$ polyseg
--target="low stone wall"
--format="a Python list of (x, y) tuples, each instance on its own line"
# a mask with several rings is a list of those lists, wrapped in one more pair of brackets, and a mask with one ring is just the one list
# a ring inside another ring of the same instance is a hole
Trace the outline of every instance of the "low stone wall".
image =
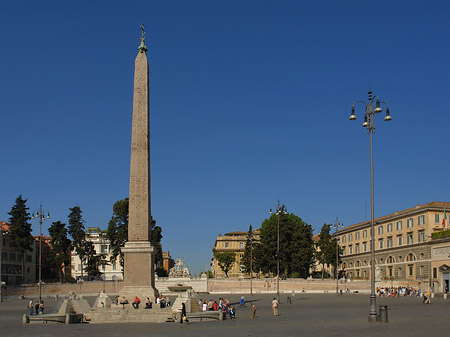
[[(224, 293), (250, 293), (250, 279), (227, 278), (221, 279), (191, 278), (158, 278), (156, 281), (156, 288), (165, 295), (175, 294), (169, 291), (168, 287), (177, 285), (190, 286), (197, 292)], [(106, 281), (105, 284), (101, 281), (91, 281), (87, 282), (59, 284), (59, 283), (44, 284), (42, 291), (43, 296), (65, 295), (72, 291), (76, 294), (91, 295), (96, 295), (102, 291), (104, 286), (107, 294), (117, 294), (121, 289), (123, 284), (121, 280), (116, 281)], [(322, 280), (288, 279), (286, 280), (280, 280), (280, 292), (288, 294), (295, 290), (296, 293), (307, 292), (324, 293), (328, 292), (333, 293), (336, 291), (336, 280)], [(275, 293), (277, 288), (276, 278), (252, 279), (252, 289), (253, 293)], [(366, 280), (357, 280), (349, 281), (339, 280), (339, 290), (345, 292), (347, 288), (352, 292), (357, 291), (361, 293), (370, 293), (370, 281)], [(39, 289), (37, 285), (27, 285), (29, 286), (9, 287), (4, 291), (4, 296), (17, 296), (21, 294), (30, 297), (38, 295)]]
[[(277, 285), (276, 278), (253, 279), (250, 285), (250, 279), (233, 279), (208, 279), (208, 292), (213, 293), (250, 293), (250, 286), (252, 286), (253, 293), (274, 293), (277, 289)], [(325, 293), (329, 292), (332, 293), (336, 291), (336, 280), (320, 280), (290, 279), (280, 280), (279, 288), (281, 293), (291, 294), (293, 290), (296, 293), (306, 292)], [(346, 289), (352, 292), (356, 291), (362, 293), (370, 293), (370, 282), (365, 280), (351, 281), (339, 280), (339, 290), (346, 291)]]

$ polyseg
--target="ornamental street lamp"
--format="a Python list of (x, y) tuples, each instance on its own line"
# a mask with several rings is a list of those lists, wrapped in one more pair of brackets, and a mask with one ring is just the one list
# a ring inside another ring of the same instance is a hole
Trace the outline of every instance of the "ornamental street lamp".
[[(0, 252), (2, 252), (3, 245), (3, 238), (9, 233), (5, 230), (4, 232), (2, 223), (0, 221)], [(3, 298), (2, 291), (3, 283), (1, 275), (2, 273), (2, 253), (0, 255), (0, 302), (3, 302)]]
[[(288, 214), (287, 209), (284, 205), (280, 205), (279, 200), (278, 200), (276, 212), (277, 218), (277, 252), (276, 256), (277, 260), (277, 298), (278, 302), (280, 301), (279, 294), (279, 271), (280, 263), (279, 259), (280, 247), (280, 216), (283, 214), (287, 215)], [(270, 208), (270, 214), (272, 214), (272, 208)]]
[(383, 112), (380, 106), (380, 102), (386, 106), (386, 114), (384, 120), (386, 121), (390, 121), (391, 117), (389, 113), (389, 109), (386, 103), (382, 101), (380, 101), (378, 96), (372, 97), (372, 93), (369, 88), (368, 97), (368, 102), (360, 100), (353, 102), (351, 114), (349, 120), (356, 120), (355, 109), (355, 103), (361, 103), (365, 105), (364, 123), (361, 126), (366, 127), (370, 137), (370, 147), (371, 169), (371, 283), (370, 306), (368, 321), (374, 323), (377, 319), (375, 287), (375, 256), (374, 233), (374, 201), (373, 156), (373, 132), (375, 128), (374, 121), (375, 114)]
[(339, 277), (338, 273), (339, 253), (339, 238), (337, 234), (338, 230), (344, 226), (343, 224), (339, 223), (338, 218), (337, 216), (334, 224), (332, 224), (332, 226), (335, 230), (336, 242), (336, 265), (335, 269), (336, 287), (336, 295), (339, 295), (339, 287), (338, 283)]
[[(40, 229), (39, 244), (39, 303), (41, 303), (42, 299), (42, 234), (42, 222), (45, 220), (50, 218), (50, 215), (48, 211), (44, 211), (41, 204), (39, 209), (33, 213), (32, 212), (31, 219), (34, 219), (39, 218)], [(47, 213), (47, 215), (44, 214)]]

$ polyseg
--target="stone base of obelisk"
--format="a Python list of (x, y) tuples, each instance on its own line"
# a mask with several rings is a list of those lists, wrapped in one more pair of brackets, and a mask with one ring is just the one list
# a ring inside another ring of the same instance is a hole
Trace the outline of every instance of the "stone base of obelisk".
[(123, 286), (119, 293), (119, 302), (125, 297), (131, 305), (131, 304), (136, 296), (140, 298), (141, 302), (141, 306), (145, 306), (145, 302), (147, 297), (153, 302), (154, 302), (159, 293), (155, 286), (155, 256), (154, 247), (147, 241), (127, 241), (121, 251), (124, 253), (124, 281)]

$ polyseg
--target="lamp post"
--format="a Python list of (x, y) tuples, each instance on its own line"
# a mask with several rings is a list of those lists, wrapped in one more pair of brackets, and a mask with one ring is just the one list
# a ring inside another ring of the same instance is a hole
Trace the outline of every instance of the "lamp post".
[(384, 119), (386, 121), (390, 121), (391, 117), (389, 113), (389, 109), (386, 103), (382, 101), (380, 101), (378, 96), (372, 97), (372, 93), (369, 88), (368, 97), (368, 102), (360, 100), (354, 102), (352, 106), (352, 110), (349, 120), (356, 120), (355, 109), (355, 104), (360, 103), (365, 105), (364, 123), (361, 125), (366, 128), (370, 136), (371, 180), (371, 283), (370, 306), (368, 321), (371, 322), (375, 322), (377, 318), (376, 305), (375, 282), (375, 265), (374, 224), (374, 195), (373, 160), (373, 133), (375, 128), (374, 121), (375, 114), (383, 112), (380, 106), (380, 102), (386, 106), (386, 115)]
[(253, 249), (253, 228), (250, 234), (250, 277), (251, 275), (250, 284), (250, 295), (253, 296), (252, 282), (253, 276), (253, 255), (252, 257)]
[(338, 272), (339, 252), (339, 239), (337, 233), (339, 229), (340, 228), (344, 227), (344, 225), (340, 223), (339, 224), (338, 217), (336, 217), (336, 221), (335, 222), (332, 226), (335, 230), (336, 242), (336, 265), (335, 269), (336, 285), (336, 295), (339, 295), (339, 290), (338, 279), (339, 281)]
[[(34, 219), (39, 218), (40, 229), (39, 244), (39, 303), (41, 303), (42, 297), (42, 225), (43, 221), (50, 218), (50, 215), (48, 211), (44, 211), (42, 205), (43, 204), (41, 204), (39, 209), (33, 213), (32, 212), (31, 219)], [(44, 214), (47, 213), (47, 216)]]
[[(283, 214), (288, 214), (285, 205), (280, 205), (280, 204), (279, 200), (278, 200), (276, 212), (277, 218), (277, 255), (276, 253), (277, 259), (277, 300), (280, 301), (279, 296), (279, 272), (280, 262), (279, 258), (280, 248), (280, 216)], [(272, 209), (270, 209), (270, 214), (273, 214)]]
[(0, 222), (0, 302), (3, 302), (2, 287), (3, 282), (2, 279), (1, 274), (2, 274), (1, 270), (2, 270), (2, 256), (3, 241), (3, 237), (9, 233), (5, 230), (4, 232), (3, 229), (3, 223)]

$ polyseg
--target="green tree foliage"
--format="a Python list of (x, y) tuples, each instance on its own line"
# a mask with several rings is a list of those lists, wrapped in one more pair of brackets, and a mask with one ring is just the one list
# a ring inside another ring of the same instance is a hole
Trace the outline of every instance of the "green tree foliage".
[(294, 272), (301, 277), (306, 278), (309, 274), (309, 268), (313, 262), (314, 248), (312, 238), (313, 235), (311, 226), (307, 224), (299, 217), (291, 213), (287, 214), (273, 214), (269, 219), (265, 219), (261, 225), (260, 244), (255, 247), (256, 259), (256, 268), (264, 273), (269, 273), (276, 274), (277, 258), (277, 238), (278, 216), (280, 223), (280, 247), (279, 251), (280, 271), (280, 275), (287, 277), (291, 277)]
[[(116, 202), (113, 207), (113, 215), (109, 223), (107, 231), (107, 236), (111, 243), (112, 261), (119, 257), (120, 264), (123, 268), (123, 254), (121, 250), (128, 238), (128, 226), (129, 204), (129, 199), (125, 198)], [(156, 226), (156, 221), (152, 217), (150, 229), (151, 230), (150, 241), (155, 250), (155, 260), (157, 275), (163, 277), (168, 275), (163, 266), (162, 247), (161, 243), (162, 235), (162, 229), (160, 226)]]
[(82, 209), (78, 206), (72, 207), (74, 208), (69, 208), (70, 212), (69, 217), (68, 215), (69, 220), (69, 224), (68, 228), (69, 234), (72, 238), (72, 244), (81, 261), (81, 278), (83, 278), (83, 263), (86, 258), (86, 248), (85, 229), (82, 218)]
[(245, 246), (244, 255), (241, 261), (243, 263), (245, 272), (249, 274), (252, 268), (254, 273), (257, 269), (255, 268), (256, 264), (255, 265), (256, 258), (255, 251), (257, 250), (256, 247), (258, 244), (256, 240), (255, 242), (252, 226), (250, 224), (248, 232), (246, 236), (246, 242)]
[(113, 216), (109, 222), (107, 232), (107, 236), (110, 242), (111, 252), (112, 253), (111, 262), (115, 260), (119, 257), (120, 264), (123, 268), (123, 254), (121, 250), (128, 238), (128, 217), (129, 199), (125, 198), (116, 202), (113, 206)]
[(28, 251), (32, 251), (35, 241), (32, 235), (32, 230), (31, 225), (28, 221), (30, 220), (30, 215), (26, 206), (27, 199), (23, 199), (21, 194), (16, 200), (11, 210), (8, 214), (10, 215), (9, 221), (10, 225), (8, 233), (8, 239), (11, 245), (16, 249), (18, 253), (21, 257), (22, 265), (22, 281), (24, 277), (24, 269), (25, 253)]
[(54, 269), (58, 271), (59, 278), (60, 282), (64, 282), (63, 281), (64, 268), (70, 263), (70, 258), (69, 249), (71, 243), (67, 236), (67, 230), (66, 225), (60, 221), (55, 221), (57, 222), (53, 222), (48, 231), (51, 237), (50, 244), (51, 247), (49, 257), (51, 263)]
[(322, 280), (324, 277), (324, 267), (332, 265), (335, 269), (336, 265), (336, 243), (337, 245), (336, 239), (331, 236), (330, 232), (332, 224), (324, 224), (321, 229), (319, 236), (319, 241), (317, 242), (318, 250), (316, 250), (315, 256), (317, 260), (323, 266), (322, 271)]
[(228, 277), (228, 273), (230, 270), (235, 261), (236, 257), (235, 253), (231, 252), (215, 252), (214, 255), (215, 258), (218, 262), (219, 266), (223, 272), (224, 272), (226, 277)]
[(102, 255), (97, 255), (93, 244), (91, 241), (87, 241), (85, 245), (85, 251), (86, 257), (84, 270), (87, 274), (90, 280), (93, 277), (97, 277), (101, 274), (100, 273), (99, 269), (102, 263)]

